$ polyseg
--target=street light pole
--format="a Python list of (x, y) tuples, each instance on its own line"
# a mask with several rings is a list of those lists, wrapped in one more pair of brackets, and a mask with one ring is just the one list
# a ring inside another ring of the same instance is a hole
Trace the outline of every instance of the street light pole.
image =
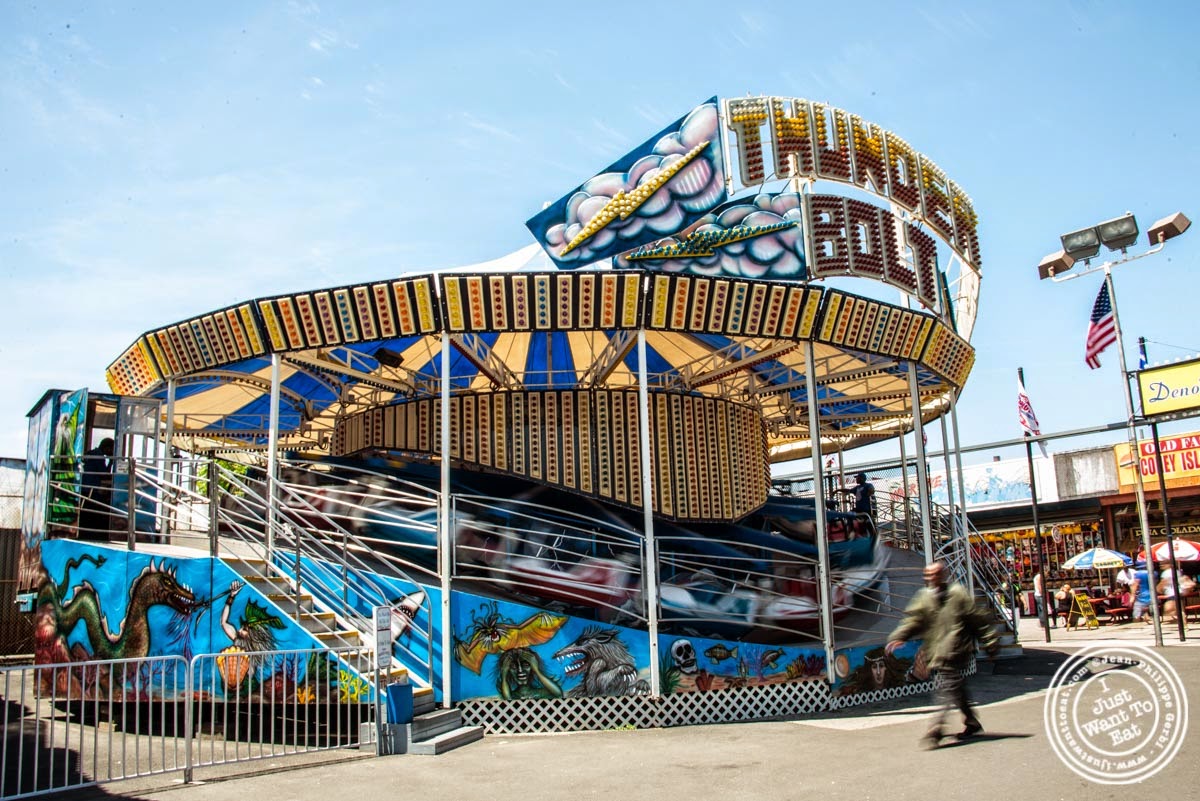
[[(1150, 248), (1145, 252), (1130, 256), (1126, 249), (1138, 238), (1138, 226), (1133, 213), (1061, 236), (1063, 249), (1044, 258), (1038, 266), (1039, 278), (1059, 282), (1103, 270), (1106, 289), (1111, 307), (1114, 337), (1117, 345), (1126, 410), (1131, 454), (1134, 460), (1135, 491), (1146, 561), (1147, 581), (1154, 575), (1149, 526), (1137, 436), (1137, 419), (1135, 415), (1131, 388), (1111, 271), (1116, 265), (1146, 257), (1162, 250), (1166, 241), (1182, 234), (1190, 227), (1191, 221), (1180, 211), (1156, 222), (1147, 232)], [(1163, 646), (1161, 623), (1155, 589), (1151, 581), (1151, 609), (1156, 646)], [(1121, 253), (1121, 258), (1107, 261), (1097, 267), (1090, 267), (1090, 259), (1097, 254), (1101, 245)], [(1078, 259), (1090, 268), (1077, 273), (1070, 272)]]

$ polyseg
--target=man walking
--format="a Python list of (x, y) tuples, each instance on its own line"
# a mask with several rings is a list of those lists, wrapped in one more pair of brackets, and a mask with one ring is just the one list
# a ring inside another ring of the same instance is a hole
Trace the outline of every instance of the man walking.
[(1131, 620), (1151, 622), (1150, 605), (1155, 599), (1156, 581), (1153, 571), (1152, 565), (1140, 559), (1136, 564), (1130, 591), (1133, 601)]
[(963, 671), (969, 663), (977, 639), (990, 656), (998, 650), (998, 637), (989, 616), (978, 608), (966, 588), (957, 583), (949, 584), (945, 564), (935, 561), (924, 568), (925, 587), (918, 591), (906, 609), (903, 620), (890, 636), (885, 650), (889, 655), (911, 638), (921, 638), (933, 679), (939, 708), (921, 744), (926, 749), (937, 748), (944, 736), (943, 725), (952, 708), (957, 708), (964, 717), (964, 729), (956, 736), (962, 740), (979, 733), (983, 728), (971, 707)]

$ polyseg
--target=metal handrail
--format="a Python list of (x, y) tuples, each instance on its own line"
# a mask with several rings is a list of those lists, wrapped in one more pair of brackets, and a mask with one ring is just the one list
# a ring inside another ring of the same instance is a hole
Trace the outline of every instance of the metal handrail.
[[(225, 479), (245, 497), (254, 497), (254, 503), (243, 504), (244, 511), (259, 509), (263, 513), (254, 526), (248, 527), (241, 521), (229, 528), (246, 546), (261, 554), (272, 570), (292, 583), (292, 589), (299, 597), (307, 588), (320, 608), (333, 612), (339, 624), (357, 632), (364, 641), (370, 642), (373, 636), (372, 607), (393, 606), (399, 600), (397, 591), (377, 578), (385, 573), (414, 585), (420, 585), (404, 568), (392, 562), (353, 532), (338, 518), (317, 507), (305, 490), (287, 482), (277, 482), (278, 498), (274, 551), (270, 554), (260, 532), (265, 532), (271, 525), (267, 517), (266, 482), (226, 471)], [(412, 626), (408, 630), (415, 644), (397, 641), (394, 646), (402, 665), (419, 668), (413, 675), (415, 684), (432, 687), (434, 678), (431, 607), (427, 599), (423, 605), (429, 625), (423, 631)], [(345, 496), (339, 501), (353, 512), (359, 512), (364, 508)]]

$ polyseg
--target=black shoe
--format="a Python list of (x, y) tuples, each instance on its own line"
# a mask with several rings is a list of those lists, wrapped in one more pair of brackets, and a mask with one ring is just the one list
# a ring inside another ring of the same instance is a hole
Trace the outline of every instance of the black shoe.
[(977, 720), (966, 724), (963, 730), (955, 736), (960, 740), (967, 739), (976, 735), (983, 731), (982, 725)]
[(930, 751), (939, 748), (941, 740), (943, 736), (940, 732), (928, 732), (920, 741), (920, 747), (924, 750)]

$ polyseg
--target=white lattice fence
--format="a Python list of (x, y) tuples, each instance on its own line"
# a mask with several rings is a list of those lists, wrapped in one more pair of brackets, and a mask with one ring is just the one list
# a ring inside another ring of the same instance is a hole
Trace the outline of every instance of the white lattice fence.
[[(560, 732), (625, 728), (655, 728), (716, 723), (725, 723), (800, 716), (932, 692), (935, 682), (929, 681), (835, 697), (826, 681), (818, 680), (794, 682), (700, 692), (675, 693), (656, 699), (647, 696), (514, 700), (471, 700), (459, 705), (465, 724), (483, 726), (487, 734)], [(969, 676), (978, 671), (973, 661), (962, 673)]]
[(460, 705), (465, 723), (482, 726), (488, 734), (556, 732), (624, 728), (651, 728), (745, 721), (802, 715), (829, 709), (831, 698), (828, 685), (823, 681), (815, 680), (708, 692), (675, 693), (656, 700), (648, 696), (550, 699), (507, 701), (493, 700), (466, 701)]
[(664, 697), (661, 727), (734, 722), (798, 716), (829, 709), (830, 687), (823, 679), (703, 692), (676, 693)]
[(646, 696), (603, 697), (517, 700), (513, 701), (485, 700), (467, 701), (460, 705), (465, 724), (483, 726), (487, 734), (556, 732), (611, 729), (618, 728), (654, 728), (659, 726), (661, 702)]

